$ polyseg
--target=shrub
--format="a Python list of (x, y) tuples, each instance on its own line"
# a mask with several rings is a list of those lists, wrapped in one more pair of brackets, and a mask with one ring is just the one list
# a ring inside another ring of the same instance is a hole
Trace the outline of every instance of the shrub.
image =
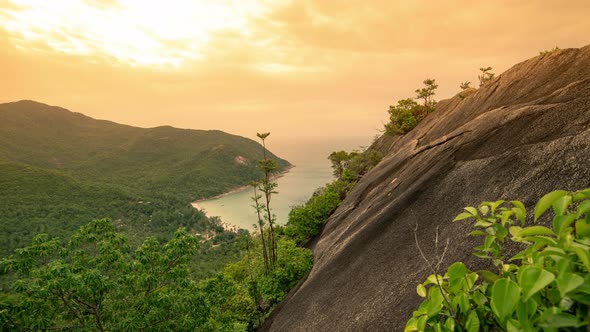
[(421, 106), (412, 99), (405, 99), (399, 100), (397, 106), (390, 106), (388, 112), (390, 116), (390, 122), (385, 127), (387, 133), (392, 134), (405, 134), (414, 128), (419, 123), (418, 116), (421, 110)]
[[(418, 294), (425, 299), (406, 326), (405, 331), (493, 331), (497, 330), (518, 331), (586, 331), (589, 323), (590, 292), (590, 188), (579, 192), (554, 191), (541, 198), (535, 207), (533, 219), (535, 223), (551, 208), (553, 209), (552, 228), (536, 224), (526, 227), (526, 209), (520, 201), (483, 202), (478, 208), (468, 207), (453, 220), (474, 219), (474, 231), (469, 234), (484, 237), (483, 244), (475, 248), (475, 256), (491, 260), (497, 271), (471, 271), (461, 262), (453, 263), (444, 275), (434, 274), (417, 287)], [(505, 256), (504, 246), (508, 241), (520, 244), (524, 249), (509, 259)]]

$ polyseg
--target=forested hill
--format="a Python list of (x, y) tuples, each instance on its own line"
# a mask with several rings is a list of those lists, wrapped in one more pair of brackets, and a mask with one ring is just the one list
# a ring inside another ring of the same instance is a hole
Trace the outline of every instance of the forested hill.
[[(127, 187), (144, 194), (173, 194), (188, 201), (216, 195), (245, 184), (259, 176), (255, 161), (262, 159), (262, 146), (253, 140), (219, 131), (187, 130), (167, 126), (146, 129), (122, 125), (108, 121), (96, 120), (81, 114), (31, 101), (20, 101), (13, 103), (0, 104), (0, 160), (17, 162), (41, 168), (59, 170), (76, 177)], [(282, 170), (289, 163), (272, 155)]]
[[(30, 101), (0, 104), (0, 257), (10, 254), (14, 249), (29, 244), (35, 234), (45, 232), (65, 239), (80, 226), (98, 218), (111, 217), (119, 228), (138, 241), (149, 235), (155, 235), (161, 240), (167, 240), (176, 228), (184, 226), (196, 232), (210, 231), (218, 226), (190, 205), (190, 201), (216, 195), (260, 177), (260, 171), (256, 168), (257, 160), (262, 159), (262, 146), (253, 140), (219, 131), (188, 130), (165, 127), (144, 129), (98, 120), (60, 108)], [(282, 171), (289, 163), (272, 155)]]

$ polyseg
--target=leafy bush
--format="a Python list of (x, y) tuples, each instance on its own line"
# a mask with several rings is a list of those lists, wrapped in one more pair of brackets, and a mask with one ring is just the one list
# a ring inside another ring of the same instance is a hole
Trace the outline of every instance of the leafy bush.
[[(554, 191), (541, 198), (535, 207), (533, 219), (535, 223), (551, 208), (553, 209), (552, 227), (546, 227), (538, 224), (526, 227), (526, 208), (520, 201), (483, 202), (478, 208), (468, 207), (453, 220), (473, 219), (475, 229), (470, 235), (485, 237), (483, 244), (475, 248), (475, 256), (491, 260), (497, 271), (471, 271), (461, 262), (453, 263), (444, 275), (434, 274), (417, 287), (418, 294), (425, 299), (406, 326), (405, 331), (494, 331), (498, 330), (517, 331), (586, 331), (589, 325), (590, 291), (590, 188), (579, 192)], [(522, 251), (510, 258), (505, 257), (505, 246), (509, 240), (523, 247)]]
[(283, 231), (286, 236), (298, 243), (300, 243), (318, 234), (320, 227), (329, 217), (336, 208), (340, 205), (341, 201), (340, 196), (335, 187), (328, 185), (327, 187), (309, 199), (304, 205), (295, 207), (290, 211), (287, 224)]
[(390, 116), (390, 122), (385, 125), (385, 132), (391, 135), (399, 135), (407, 133), (411, 130), (430, 113), (435, 110), (436, 102), (433, 97), (438, 86), (435, 79), (427, 79), (423, 81), (424, 87), (420, 89), (415, 89), (416, 97), (413, 99), (422, 100), (424, 104), (420, 105), (411, 98), (399, 100), (396, 106), (390, 105), (388, 112)]
[(493, 70), (492, 69), (492, 67), (483, 67), (479, 69), (482, 72), (481, 75), (478, 75), (478, 78), (480, 82), (480, 87), (482, 86), (493, 79), (495, 76), (495, 74), (489, 71)]
[(418, 124), (418, 120), (416, 115), (420, 112), (421, 106), (411, 98), (399, 100), (397, 106), (390, 106), (388, 112), (390, 116), (390, 122), (385, 127), (387, 133), (392, 134), (404, 134), (408, 132)]
[(541, 51), (538, 53), (541, 55), (546, 55), (551, 54), (560, 50), (561, 49), (557, 46), (556, 45), (553, 49)]

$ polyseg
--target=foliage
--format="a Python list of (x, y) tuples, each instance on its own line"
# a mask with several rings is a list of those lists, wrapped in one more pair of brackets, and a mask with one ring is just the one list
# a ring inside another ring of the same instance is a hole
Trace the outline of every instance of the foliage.
[(386, 133), (396, 135), (405, 134), (411, 130), (430, 113), (435, 110), (436, 102), (433, 98), (435, 91), (438, 87), (434, 79), (427, 79), (423, 81), (425, 86), (423, 88), (415, 90), (417, 96), (413, 99), (423, 99), (423, 105), (419, 104), (410, 98), (399, 100), (396, 106), (390, 105), (388, 112), (390, 116), (390, 120), (385, 126)]
[(469, 81), (468, 81), (461, 83), (460, 86), (461, 89), (464, 90), (471, 88), (471, 82)]
[[(186, 202), (217, 195), (261, 178), (255, 162), (263, 157), (260, 145), (253, 140), (217, 131), (190, 130), (173, 128), (168, 126), (152, 128), (138, 128), (90, 118), (78, 113), (73, 113), (63, 109), (29, 101), (0, 104), (0, 160), (20, 163), (43, 169), (55, 170), (81, 181), (116, 186), (126, 191), (145, 196), (172, 196)], [(282, 170), (289, 163), (269, 153), (267, 158), (274, 160)], [(244, 162), (236, 162), (238, 156), (243, 157)]]
[[(418, 294), (426, 299), (406, 325), (406, 331), (494, 331), (500, 329), (510, 331), (585, 331), (589, 328), (590, 292), (590, 189), (573, 192), (559, 190), (549, 193), (541, 198), (535, 207), (533, 220), (536, 224), (549, 210), (553, 210), (552, 227), (537, 224), (526, 227), (527, 213), (524, 205), (518, 201), (483, 202), (478, 208), (468, 207), (453, 220), (473, 219), (475, 229), (471, 235), (484, 237), (483, 244), (475, 248), (475, 255), (491, 261), (497, 271), (471, 271), (461, 262), (453, 263), (444, 275), (434, 274), (417, 287)], [(512, 243), (523, 249), (511, 258), (506, 258), (506, 246)]]
[(129, 235), (131, 241), (138, 244), (148, 233), (166, 241), (177, 227), (185, 227), (197, 232), (204, 232), (215, 225), (202, 212), (195, 209), (188, 204), (172, 198), (165, 199), (156, 197), (141, 196), (111, 185), (94, 183), (69, 176), (57, 171), (47, 170), (16, 163), (0, 161), (0, 229), (0, 256), (4, 257), (10, 254), (14, 249), (27, 245), (36, 233), (47, 233), (51, 236), (65, 238), (72, 234), (78, 227), (94, 219), (108, 216), (115, 220), (115, 225)]
[(492, 67), (485, 67), (480, 68), (481, 73), (482, 71), (481, 75), (478, 75), (478, 78), (480, 82), (480, 87), (484, 85), (486, 83), (490, 81), (494, 78), (495, 74), (489, 71), (493, 70), (492, 69)]
[(325, 223), (328, 218), (341, 203), (340, 194), (334, 184), (330, 184), (313, 196), (303, 205), (295, 207), (290, 211), (287, 224), (283, 231), (286, 236), (298, 243), (300, 243), (318, 234), (321, 225)]
[(557, 46), (556, 45), (553, 49), (541, 51), (538, 53), (541, 55), (546, 55), (554, 53), (560, 50), (561, 49)]
[(390, 121), (385, 126), (386, 132), (390, 134), (405, 134), (415, 127), (418, 123), (418, 116), (421, 112), (421, 105), (420, 105), (412, 99), (405, 99), (399, 100), (396, 106), (390, 105), (388, 112), (390, 116)]
[(261, 325), (264, 319), (295, 285), (311, 268), (313, 264), (313, 256), (311, 250), (297, 247), (294, 242), (283, 237), (279, 237), (277, 248), (278, 252), (277, 259), (274, 265), (267, 269), (259, 247), (261, 246), (260, 237), (250, 238), (245, 239), (249, 246), (247, 253), (240, 261), (226, 266), (223, 273), (212, 279), (201, 281), (211, 308), (208, 325), (212, 327), (212, 331), (237, 330), (236, 326), (245, 327), (252, 329)]
[(188, 264), (198, 248), (199, 240), (182, 229), (177, 230), (172, 240), (162, 246), (154, 237), (147, 238), (140, 247), (131, 253), (126, 236), (115, 232), (113, 223), (107, 219), (100, 219), (82, 227), (65, 243), (42, 234), (36, 236), (29, 247), (18, 249), (15, 255), (2, 261), (3, 268), (17, 271), (19, 278), (13, 285), (16, 296), (6, 304), (6, 309), (1, 312), (0, 320), (8, 329), (35, 329), (118, 330), (193, 330), (193, 326), (202, 325), (207, 314), (207, 308), (197, 289), (197, 284), (190, 279)]
[(427, 79), (423, 81), (424, 87), (420, 89), (415, 90), (416, 95), (416, 99), (423, 99), (424, 101), (423, 108), (429, 113), (433, 111), (436, 104), (436, 102), (433, 98), (435, 91), (439, 86), (435, 83), (435, 79)]
[[(267, 151), (265, 141), (270, 134), (268, 131), (267, 133), (257, 133), (257, 136), (261, 139), (263, 148), (263, 159), (259, 160), (258, 166), (263, 174), (263, 177), (257, 188), (254, 188), (254, 195), (252, 199), (255, 203), (254, 207), (257, 213), (259, 229), (261, 236), (263, 256), (265, 259), (265, 265), (267, 270), (277, 262), (277, 242), (275, 228), (276, 217), (272, 212), (270, 205), (272, 195), (279, 193), (275, 190), (278, 184), (272, 180), (271, 175), (278, 167), (275, 161), (267, 158)], [(264, 225), (268, 225), (268, 229), (267, 236), (265, 237)], [(257, 189), (264, 195), (258, 195), (255, 189)], [(261, 197), (265, 200), (261, 203), (260, 201)], [(261, 212), (263, 216), (261, 217)]]
[[(146, 234), (155, 236), (160, 240), (168, 240), (176, 228), (185, 227), (195, 232), (204, 233), (216, 227), (202, 213), (192, 208), (188, 203), (200, 198), (214, 196), (262, 177), (254, 160), (262, 158), (261, 145), (252, 140), (216, 131), (185, 130), (168, 127), (143, 129), (97, 120), (59, 108), (29, 101), (15, 103), (0, 104), (0, 197), (0, 257), (5, 257), (15, 249), (26, 245), (39, 232), (66, 239), (80, 226), (94, 219), (110, 217), (119, 229), (126, 232), (135, 244), (141, 243)], [(287, 166), (287, 162), (266, 151), (268, 159), (276, 162), (279, 170)], [(238, 163), (237, 156), (243, 157)]]
[(287, 224), (282, 231), (287, 237), (293, 240), (297, 243), (301, 243), (317, 235), (321, 227), (341, 203), (361, 177), (380, 162), (383, 156), (381, 152), (368, 147), (364, 152), (354, 151), (350, 152), (342, 151), (332, 152), (328, 157), (332, 162), (332, 166), (336, 179), (322, 188), (318, 189), (304, 205), (294, 207), (290, 212)]
[(349, 153), (343, 150), (339, 151), (335, 151), (331, 153), (328, 157), (332, 164), (334, 178), (340, 178), (343, 176), (344, 172), (348, 167), (352, 159), (356, 157), (359, 153), (355, 151)]
[(297, 247), (295, 242), (284, 237), (277, 239), (277, 262), (267, 270), (260, 249), (260, 238), (251, 238), (247, 232), (241, 232), (236, 242), (245, 246), (246, 255), (235, 263), (226, 265), (222, 272), (211, 278), (199, 281), (191, 266), (203, 241), (181, 228), (177, 230), (170, 241), (161, 245), (153, 236), (148, 238), (134, 251), (126, 236), (116, 232), (113, 223), (107, 219), (99, 219), (79, 228), (66, 243), (43, 234), (37, 235), (30, 246), (17, 250), (15, 254), (2, 260), (2, 268), (16, 272), (17, 277), (12, 284), (12, 293), (0, 294), (0, 330), (72, 329), (84, 331), (107, 330), (132, 330), (155, 331), (165, 330), (192, 331), (245, 331), (260, 325), (262, 320), (301, 278), (312, 268), (313, 256), (310, 250)]

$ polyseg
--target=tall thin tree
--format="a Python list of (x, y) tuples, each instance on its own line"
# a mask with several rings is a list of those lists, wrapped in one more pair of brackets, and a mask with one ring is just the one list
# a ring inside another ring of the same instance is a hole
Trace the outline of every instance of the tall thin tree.
[(256, 210), (258, 221), (258, 225), (260, 232), (261, 239), (262, 245), (262, 249), (265, 266), (267, 273), (269, 269), (269, 258), (267, 246), (265, 237), (264, 232), (264, 222), (261, 213), (264, 209), (264, 206), (258, 201), (263, 197), (258, 194), (258, 187), (259, 183), (253, 180), (250, 184), (253, 188), (254, 194), (251, 198), (254, 202), (253, 206)]
[(269, 225), (269, 258), (271, 267), (276, 262), (277, 256), (277, 249), (275, 229), (274, 226), (275, 218), (270, 207), (271, 195), (278, 192), (275, 191), (277, 184), (271, 181), (271, 174), (277, 167), (276, 162), (268, 158), (267, 157), (267, 151), (265, 143), (266, 138), (271, 134), (269, 133), (257, 133), (257, 136), (261, 139), (263, 147), (263, 159), (259, 161), (259, 166), (265, 175), (259, 188), (263, 192), (266, 202), (265, 206), (266, 214), (265, 218)]

